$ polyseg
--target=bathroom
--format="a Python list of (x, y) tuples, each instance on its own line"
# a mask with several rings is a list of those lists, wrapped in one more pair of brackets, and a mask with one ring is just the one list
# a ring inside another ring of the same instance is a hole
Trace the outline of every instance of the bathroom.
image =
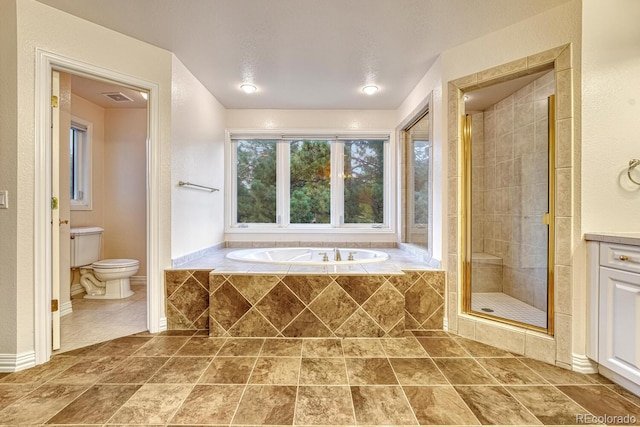
[[(83, 76), (60, 72), (60, 142), (59, 171), (60, 187), (69, 191), (61, 191), (59, 200), (60, 232), (60, 273), (61, 351), (79, 347), (102, 340), (146, 330), (146, 180), (145, 176), (147, 125), (146, 101), (139, 92), (129, 88)], [(137, 267), (130, 277), (126, 292), (103, 293), (100, 281), (84, 280), (85, 285), (81, 284), (81, 271), (93, 275), (93, 270), (87, 267), (95, 261), (108, 259), (129, 259), (137, 262)], [(79, 258), (91, 251), (89, 245), (73, 249), (82, 229), (97, 229), (98, 256), (82, 259), (76, 267), (73, 260), (76, 251)]]

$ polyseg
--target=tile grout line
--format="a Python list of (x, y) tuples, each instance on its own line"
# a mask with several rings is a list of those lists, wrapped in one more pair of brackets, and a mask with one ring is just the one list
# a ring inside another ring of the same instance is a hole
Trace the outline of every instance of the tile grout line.
[[(251, 378), (253, 375), (254, 371), (259, 359), (265, 344), (266, 340), (265, 338), (260, 338), (262, 339), (262, 343), (257, 353), (250, 373), (245, 384), (242, 392), (237, 403), (233, 414), (228, 424), (232, 425), (237, 413), (243, 398), (249, 386)], [(243, 356), (235, 356), (235, 355), (231, 357), (245, 357)], [(222, 346), (218, 352), (222, 349)]]

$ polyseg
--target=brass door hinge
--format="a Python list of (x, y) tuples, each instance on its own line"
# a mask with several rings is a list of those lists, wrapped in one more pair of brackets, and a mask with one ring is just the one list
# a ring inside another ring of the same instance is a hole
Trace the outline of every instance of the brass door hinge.
[(57, 108), (58, 106), (58, 97), (54, 95), (52, 95), (51, 100), (51, 107), (53, 108)]
[(51, 302), (51, 311), (54, 312), (58, 311), (59, 307), (59, 303), (58, 299), (53, 299)]

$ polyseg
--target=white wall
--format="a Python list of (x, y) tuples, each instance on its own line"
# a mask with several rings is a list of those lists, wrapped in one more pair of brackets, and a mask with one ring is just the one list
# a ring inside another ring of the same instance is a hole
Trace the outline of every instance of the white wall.
[[(160, 107), (158, 121), (160, 125), (158, 138), (161, 166), (159, 177), (160, 184), (159, 257), (164, 266), (170, 266), (170, 190), (169, 183), (171, 123), (171, 53), (64, 13), (32, 0), (2, 0), (1, 4), (2, 28), (2, 63), (15, 62), (15, 67), (7, 66), (10, 82), (2, 81), (2, 99), (7, 95), (10, 104), (5, 108), (2, 123), (3, 146), (7, 145), (9, 164), (2, 158), (2, 176), (8, 176), (7, 185), (11, 191), (10, 209), (4, 212), (2, 233), (8, 235), (7, 243), (2, 242), (3, 265), (10, 266), (8, 288), (7, 298), (0, 298), (0, 312), (16, 317), (8, 321), (0, 339), (0, 354), (26, 354), (34, 350), (35, 323), (34, 318), (34, 259), (38, 242), (34, 242), (35, 200), (35, 109), (36, 49), (40, 49), (157, 84), (159, 88), (158, 99)], [(13, 53), (11, 29), (16, 27), (17, 21), (17, 53)], [(14, 22), (13, 8), (17, 14)], [(5, 31), (8, 36), (5, 42)]]
[(104, 224), (102, 257), (106, 259), (120, 258), (137, 259), (140, 266), (136, 276), (146, 277), (147, 272), (147, 191), (146, 167), (147, 109), (137, 109), (107, 108), (105, 112), (105, 126), (104, 161), (103, 194)]
[(16, 58), (17, 57), (16, 6), (13, 1), (0, 1), (0, 59), (0, 114), (0, 182), (0, 191), (8, 190), (8, 199), (9, 209), (0, 209), (0, 257), (3, 261), (0, 270), (0, 324), (4, 330), (0, 335), (0, 354), (17, 354), (17, 320), (18, 302), (17, 245), (17, 182), (20, 176), (16, 167), (18, 154), (17, 137), (17, 116), (16, 109), (18, 93), (17, 79), (18, 75)]
[[(637, 22), (640, 17), (640, 3), (636, 0), (583, 0), (583, 24), (582, 113), (583, 119), (582, 136), (582, 231), (587, 232), (607, 231), (611, 232), (640, 231), (640, 186), (631, 183), (627, 176), (628, 161), (633, 158), (640, 159), (640, 57), (640, 27)], [(635, 179), (640, 182), (640, 168), (636, 168)]]
[[(180, 258), (222, 243), (224, 238), (224, 147), (226, 112), (224, 108), (175, 56), (173, 56), (172, 99), (172, 155), (171, 176), (172, 198), (172, 259)], [(221, 189), (213, 193), (185, 187), (181, 188), (177, 185), (180, 180)]]

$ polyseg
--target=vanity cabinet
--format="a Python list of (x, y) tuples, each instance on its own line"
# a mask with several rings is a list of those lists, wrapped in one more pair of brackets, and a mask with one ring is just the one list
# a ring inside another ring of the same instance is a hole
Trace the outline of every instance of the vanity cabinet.
[(615, 380), (620, 379), (628, 385), (627, 381), (640, 388), (640, 246), (599, 241), (601, 242), (589, 242), (590, 295), (590, 340), (588, 356), (599, 363), (601, 373)]

